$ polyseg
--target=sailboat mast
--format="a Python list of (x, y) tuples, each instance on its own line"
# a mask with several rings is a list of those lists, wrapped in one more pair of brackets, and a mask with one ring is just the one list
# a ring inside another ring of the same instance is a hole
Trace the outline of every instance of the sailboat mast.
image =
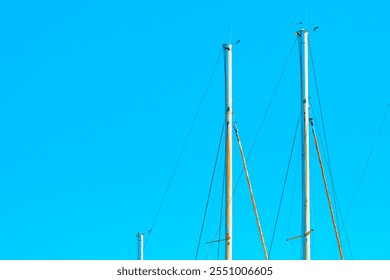
[(300, 49), (301, 81), (301, 95), (302, 117), (302, 176), (303, 198), (303, 225), (302, 223), (303, 231), (303, 259), (310, 260), (311, 256), (310, 245), (310, 235), (311, 231), (310, 224), (310, 176), (309, 153), (309, 97), (308, 74), (308, 31), (304, 29), (298, 31), (298, 36)]
[(226, 143), (225, 147), (226, 165), (226, 228), (225, 251), (225, 259), (228, 260), (232, 259), (232, 216), (232, 149), (232, 116), (233, 112), (232, 107), (232, 45), (225, 43), (223, 46), (225, 54), (225, 102), (226, 113)]
[(138, 260), (143, 260), (144, 258), (144, 234), (139, 232), (138, 233), (137, 235), (138, 239)]

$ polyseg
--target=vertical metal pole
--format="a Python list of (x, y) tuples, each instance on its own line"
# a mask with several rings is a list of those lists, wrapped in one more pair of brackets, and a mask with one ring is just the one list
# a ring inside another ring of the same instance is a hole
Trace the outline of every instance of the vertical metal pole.
[(137, 235), (138, 239), (138, 260), (143, 260), (144, 258), (144, 234), (139, 232), (138, 233)]
[(232, 228), (232, 165), (232, 116), (233, 112), (232, 105), (232, 44), (222, 44), (225, 51), (225, 77), (226, 119), (226, 149), (225, 153), (226, 159), (226, 229), (225, 252), (225, 260), (232, 260), (232, 243), (233, 239)]
[(311, 256), (310, 253), (310, 235), (311, 231), (310, 224), (310, 183), (309, 148), (309, 98), (308, 75), (308, 31), (304, 29), (297, 32), (299, 38), (301, 74), (301, 95), (302, 117), (302, 176), (303, 198), (303, 259), (310, 260)]

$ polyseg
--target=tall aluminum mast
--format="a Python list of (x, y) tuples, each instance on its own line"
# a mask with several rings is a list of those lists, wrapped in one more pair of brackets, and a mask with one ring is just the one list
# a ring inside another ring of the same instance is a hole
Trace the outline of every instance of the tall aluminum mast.
[(232, 243), (233, 239), (232, 228), (232, 165), (232, 116), (233, 112), (232, 107), (232, 45), (227, 43), (226, 42), (223, 46), (225, 54), (225, 89), (226, 107), (225, 105), (226, 113), (226, 144), (225, 148), (226, 164), (226, 224), (225, 257), (226, 260), (232, 260)]
[(303, 259), (310, 260), (311, 256), (310, 247), (310, 235), (311, 231), (310, 224), (310, 176), (309, 153), (309, 97), (308, 74), (308, 30), (302, 29), (297, 32), (299, 42), (301, 73), (301, 96), (302, 118), (302, 177), (303, 199), (303, 221), (302, 225), (303, 237)]

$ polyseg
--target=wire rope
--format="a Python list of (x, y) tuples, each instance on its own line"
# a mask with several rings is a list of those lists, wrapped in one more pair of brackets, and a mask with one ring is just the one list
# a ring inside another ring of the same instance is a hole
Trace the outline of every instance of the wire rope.
[[(322, 148), (323, 147), (322, 143), (325, 142), (325, 157), (328, 167), (331, 184), (336, 208), (335, 206), (336, 217), (340, 216), (342, 224), (344, 224), (344, 218), (340, 210), (340, 204), (335, 186), (332, 169), (331, 164), (327, 138), (326, 133), (325, 125), (321, 101), (319, 89), (314, 59), (311, 47), (311, 44), (309, 44), (309, 50), (311, 61), (312, 68), (316, 91), (317, 99), (319, 107), (320, 116), (322, 129), (324, 137), (324, 141), (322, 142), (319, 136)], [(347, 231), (346, 232), (346, 228), (344, 231), (347, 242), (348, 248), (352, 258), (353, 259), (352, 249), (351, 248)], [(337, 228), (340, 233), (341, 231), (337, 223)], [(312, 114), (314, 115), (313, 109), (311, 109)]]
[[(260, 132), (264, 124), (269, 112), (271, 106), (278, 90), (283, 77), (293, 51), (297, 41), (297, 39), (295, 39), (283, 68), (281, 73), (278, 79), (270, 100), (268, 104), (265, 112), (261, 120), (255, 136), (254, 140), (248, 153), (247, 160), (249, 161), (250, 158), (254, 147), (260, 134)], [(235, 186), (233, 190), (233, 196), (244, 172), (244, 168), (243, 168), (240, 173), (236, 182)]]
[(390, 107), (390, 103), (389, 103), (386, 110), (376, 135), (372, 146), (369, 153), (368, 157), (364, 165), (363, 171), (362, 172), (359, 178), (359, 180), (353, 196), (350, 204), (347, 211), (346, 216), (346, 217), (342, 226), (342, 230), (343, 230), (345, 226), (345, 222), (347, 219), (351, 210), (353, 204), (356, 198), (357, 194), (359, 190), (366, 171), (368, 165), (375, 147), (379, 136), (383, 127), (383, 125), (385, 121)]
[(265, 243), (264, 237), (257, 208), (250, 178), (243, 149), (242, 147), (238, 129), (237, 124), (238, 123), (234, 123), (233, 127), (234, 127), (235, 132), (243, 164), (245, 171), (248, 186), (252, 203), (253, 208), (256, 219), (257, 224), (260, 237), (260, 240), (262, 244), (265, 259), (268, 260), (269, 258), (267, 250)]
[(276, 220), (274, 226), (272, 237), (270, 245), (269, 253), (269, 257), (271, 256), (272, 248), (278, 222), (280, 212), (284, 195), (285, 190), (287, 182), (287, 180), (291, 164), (292, 157), (295, 145), (298, 128), (300, 120), (300, 118), (298, 118), (297, 124), (295, 130), (293, 141), (289, 158), (283, 186), (280, 200), (278, 208)]
[(204, 213), (202, 223), (200, 232), (198, 242), (196, 253), (195, 260), (197, 260), (198, 255), (203, 231), (207, 213), (210, 197), (214, 180), (214, 177), (218, 161), (218, 160), (222, 138), (224, 130), (224, 126), (223, 124), (222, 128), (218, 146), (217, 151), (217, 153), (213, 169), (212, 176), (209, 189), (208, 195), (207, 199)]
[(258, 128), (256, 132), (255, 138), (252, 144), (247, 157), (249, 159), (252, 153), (254, 147), (258, 138), (260, 131), (264, 124), (265, 120), (268, 115), (271, 106), (278, 90), (283, 77), (289, 61), (295, 46), (297, 39), (295, 39), (288, 56), (286, 61), (283, 67), (283, 69), (279, 77), (274, 90), (263, 117)]
[[(157, 211), (153, 221), (150, 230), (153, 230), (160, 213), (168, 192), (171, 186), (178, 167), (181, 160), (191, 134), (202, 106), (214, 76), (218, 65), (222, 54), (222, 50), (221, 50), (218, 56), (218, 58), (213, 68), (213, 70), (210, 79), (209, 79), (206, 87), (196, 111), (195, 115), (193, 119), (186, 137), (183, 145), (180, 151), (179, 155), (168, 183), (165, 189), (163, 197), (160, 203)], [(148, 238), (145, 243), (145, 248), (147, 244), (149, 239), (149, 238)]]
[(311, 121), (312, 132), (314, 139), (315, 145), (320, 166), (323, 180), (327, 198), (330, 212), (335, 233), (337, 241), (338, 248), (339, 248), (340, 257), (343, 261), (344, 258), (339, 233), (334, 215), (333, 209), (329, 193), (329, 189), (326, 180), (325, 171), (322, 162), (322, 160), (317, 139), (314, 127), (314, 124), (312, 120)]
[[(221, 236), (223, 219), (223, 211), (225, 188), (224, 189), (225, 184), (226, 172), (226, 160), (225, 158), (224, 169), (224, 173), (222, 187), (222, 192), (220, 212), (220, 218), (218, 232), (218, 240), (221, 240)], [(217, 258), (219, 261), (220, 255), (220, 242), (218, 242)]]

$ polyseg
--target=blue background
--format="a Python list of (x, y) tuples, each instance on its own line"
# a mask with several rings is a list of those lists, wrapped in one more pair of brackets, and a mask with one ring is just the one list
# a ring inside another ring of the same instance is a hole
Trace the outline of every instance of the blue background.
[[(136, 232), (146, 233), (145, 259), (194, 259), (224, 113), (223, 60), (220, 56), (222, 42), (242, 42), (233, 46), (233, 97), (235, 118), (240, 130), (244, 151), (248, 154), (264, 115), (267, 111), (248, 163), (267, 246), (271, 240), (299, 110), (299, 61), (297, 43), (289, 56), (296, 39), (295, 31), (303, 27), (308, 28), (320, 96), (334, 184), (337, 195), (337, 213), (340, 229), (344, 218), (345, 228), (341, 234), (346, 259), (390, 259), (389, 189), (390, 127), (389, 116), (382, 122), (389, 104), (390, 87), (389, 82), (390, 45), (388, 16), (390, 7), (387, 1), (229, 1), (137, 1), (15, 1), (0, 2), (0, 259), (135, 259), (137, 250)], [(299, 239), (287, 242), (287, 238), (301, 234), (299, 141), (295, 147), (271, 255), (273, 259), (297, 259), (301, 257)], [(244, 176), (238, 181), (242, 166), (236, 143), (234, 142), (234, 250), (233, 257), (237, 259), (263, 259), (263, 254)], [(312, 147), (312, 258), (317, 259), (338, 259), (336, 244), (317, 159)], [(198, 258), (217, 258), (217, 245), (210, 246), (205, 243), (214, 240), (218, 229), (223, 170), (223, 160), (219, 160)], [(311, 104), (316, 124), (320, 127), (320, 114), (314, 79), (312, 71), (310, 79)], [(175, 173), (175, 167), (204, 93), (206, 93)], [(158, 211), (168, 185), (168, 193)], [(279, 79), (287, 62), (286, 68), (279, 85)], [(266, 109), (275, 91), (271, 106)]]

